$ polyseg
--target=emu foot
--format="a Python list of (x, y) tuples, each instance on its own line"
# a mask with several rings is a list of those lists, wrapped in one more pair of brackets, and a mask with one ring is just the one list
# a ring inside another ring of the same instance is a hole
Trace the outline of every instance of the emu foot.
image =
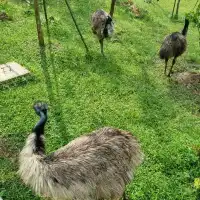
[(174, 73), (174, 71), (170, 71), (167, 76), (170, 77), (172, 76), (170, 75)]
[(104, 53), (105, 52), (101, 52), (102, 56), (105, 58), (106, 57)]
[(170, 73), (166, 76), (170, 77), (172, 75)]

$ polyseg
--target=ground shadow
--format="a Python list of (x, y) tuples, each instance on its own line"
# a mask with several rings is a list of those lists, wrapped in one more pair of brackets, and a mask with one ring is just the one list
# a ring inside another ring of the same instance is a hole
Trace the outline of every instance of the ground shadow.
[[(54, 64), (54, 60), (52, 52), (50, 52), (50, 65), (48, 65), (45, 47), (41, 47), (40, 49), (41, 63), (41, 67), (43, 71), (43, 74), (45, 78), (46, 88), (48, 94), (49, 102), (50, 100), (50, 105), (52, 109), (53, 115), (57, 124), (58, 131), (56, 132), (59, 134), (61, 134), (62, 138), (66, 141), (64, 142), (69, 142), (70, 140), (67, 134), (67, 129), (66, 124), (63, 117), (63, 110), (62, 105), (60, 99), (61, 98), (60, 96), (58, 84), (58, 80), (56, 74), (56, 72)], [(52, 67), (54, 72), (53, 75), (54, 75), (54, 79), (53, 82), (49, 72), (50, 68), (51, 67)], [(49, 47), (49, 50), (51, 50), (51, 47)], [(55, 87), (55, 91), (53, 88)]]
[(188, 111), (192, 113), (196, 113), (197, 111), (200, 107), (200, 84), (197, 86), (186, 86), (182, 84), (178, 83), (175, 83), (174, 80), (170, 79), (169, 80), (169, 91), (168, 95), (174, 100), (185, 107)]

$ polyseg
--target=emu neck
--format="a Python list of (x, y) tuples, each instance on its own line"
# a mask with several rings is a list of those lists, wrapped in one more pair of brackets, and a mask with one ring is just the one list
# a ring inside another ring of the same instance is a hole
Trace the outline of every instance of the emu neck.
[(47, 116), (42, 112), (40, 114), (40, 119), (33, 129), (33, 131), (36, 135), (35, 142), (35, 153), (44, 153), (45, 149), (45, 147), (43, 139), (44, 138), (40, 137), (44, 135), (44, 130), (45, 124), (47, 120)]
[(115, 4), (116, 0), (111, 0), (110, 14), (111, 18), (113, 17)]
[(185, 23), (184, 27), (182, 31), (182, 35), (186, 36), (187, 35), (189, 23)]

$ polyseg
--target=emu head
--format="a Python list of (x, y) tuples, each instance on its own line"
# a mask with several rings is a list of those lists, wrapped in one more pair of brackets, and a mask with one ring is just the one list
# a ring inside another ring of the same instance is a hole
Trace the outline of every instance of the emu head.
[(44, 134), (44, 127), (46, 123), (47, 119), (47, 104), (40, 102), (36, 103), (35, 103), (33, 107), (36, 113), (40, 118), (40, 119), (32, 130), (34, 132), (35, 132), (38, 137), (39, 137)]
[(47, 114), (47, 110), (48, 108), (47, 104), (46, 104), (42, 102), (38, 102), (34, 104), (33, 107), (36, 113), (36, 114), (40, 116), (41, 112), (42, 112), (46, 115)]

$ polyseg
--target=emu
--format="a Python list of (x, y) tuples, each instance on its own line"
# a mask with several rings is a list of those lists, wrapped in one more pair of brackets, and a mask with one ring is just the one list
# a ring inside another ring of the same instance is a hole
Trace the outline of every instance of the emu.
[(97, 37), (99, 41), (102, 55), (104, 56), (103, 43), (104, 39), (110, 36), (114, 31), (114, 24), (112, 19), (113, 17), (114, 12), (114, 8), (116, 0), (111, 0), (110, 14), (109, 12), (109, 14), (103, 10), (102, 9), (98, 10), (92, 14), (92, 30), (95, 35), (97, 35)]
[(163, 42), (161, 46), (159, 54), (161, 59), (165, 59), (165, 68), (164, 72), (166, 76), (167, 65), (169, 58), (173, 57), (173, 59), (171, 67), (168, 74), (169, 78), (172, 72), (172, 69), (176, 61), (177, 57), (183, 54), (186, 50), (187, 46), (187, 42), (186, 38), (189, 24), (189, 20), (187, 19), (185, 19), (185, 24), (183, 29), (180, 34), (180, 32), (174, 32), (166, 37)]
[(77, 138), (49, 155), (45, 154), (44, 130), (47, 119), (47, 105), (41, 102), (34, 105), (34, 109), (37, 115), (39, 115), (40, 119), (33, 129), (32, 133), (28, 137), (26, 143), (19, 156), (19, 173), (24, 183), (30, 186), (34, 192), (44, 197), (59, 200), (101, 200), (105, 199), (114, 200), (118, 200), (122, 197), (124, 197), (125, 186), (132, 180), (135, 169), (142, 163), (143, 155), (141, 148), (136, 138), (129, 132), (113, 128), (107, 127), (102, 128), (91, 133)]

